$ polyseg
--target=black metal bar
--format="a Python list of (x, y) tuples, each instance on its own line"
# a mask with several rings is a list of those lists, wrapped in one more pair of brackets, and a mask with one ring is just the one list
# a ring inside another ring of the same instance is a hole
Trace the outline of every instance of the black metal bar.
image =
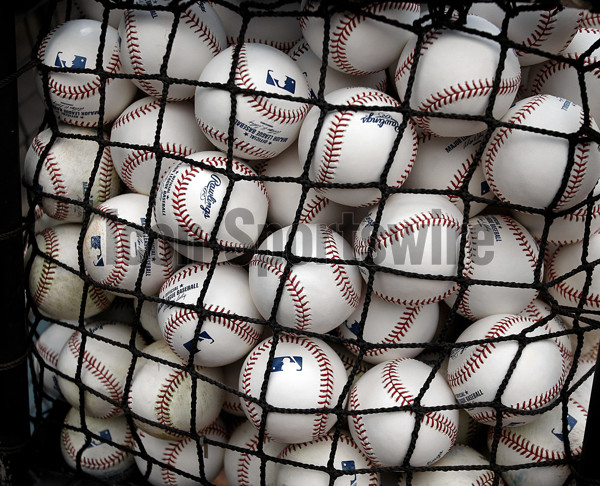
[(600, 433), (600, 374), (598, 371), (598, 364), (600, 361), (600, 354), (597, 359), (593, 382), (592, 393), (590, 399), (581, 456), (578, 468), (577, 481), (577, 486), (589, 486), (600, 483), (600, 468), (598, 462), (598, 449)]
[(28, 342), (25, 315), (23, 259), (21, 188), (19, 154), (17, 80), (14, 75), (17, 71), (16, 64), (15, 18), (14, 2), (5, 2), (0, 20), (0, 34), (2, 38), (3, 53), (0, 65), (0, 101), (1, 110), (0, 123), (0, 144), (3, 156), (3, 186), (0, 192), (0, 207), (2, 211), (0, 218), (0, 293), (2, 305), (2, 318), (0, 324), (0, 415), (2, 422), (0, 429), (0, 486), (19, 486), (25, 484), (26, 464), (25, 449), (29, 439), (29, 418), (27, 360)]

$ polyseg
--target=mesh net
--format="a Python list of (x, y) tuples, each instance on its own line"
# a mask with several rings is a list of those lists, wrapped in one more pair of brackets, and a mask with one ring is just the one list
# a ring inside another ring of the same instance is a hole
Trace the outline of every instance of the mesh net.
[[(597, 352), (598, 193), (594, 190), (600, 135), (594, 120), (600, 35), (598, 14), (546, 2), (437, 5), (363, 2), (223, 2), (86, 2), (51, 5), (69, 18), (94, 17), (60, 45), (52, 44), (62, 26), (43, 28), (34, 54), (48, 111), (27, 156), (24, 181), (29, 193), (27, 270), (35, 412), (31, 420), (38, 436), (50, 431), (48, 467), (85, 473), (109, 484), (429, 484), (458, 483), (459, 474), (477, 484), (529, 484), (570, 484), (575, 480)], [(231, 55), (216, 68), (203, 70), (201, 77), (186, 77), (198, 59), (226, 48)], [(404, 37), (410, 48), (386, 62), (388, 39)], [(142, 31), (149, 19), (163, 19), (161, 35)], [(210, 13), (221, 17), (225, 33), (210, 32)], [(203, 39), (205, 51), (180, 39), (193, 33)], [(274, 44), (277, 53), (243, 43), (240, 39)], [(338, 69), (306, 54), (309, 46)], [(522, 170), (528, 160), (538, 165), (535, 175)], [(453, 86), (455, 71), (464, 71), (465, 80)], [(286, 73), (285, 52), (297, 62)], [(564, 30), (551, 42), (554, 22)], [(572, 76), (553, 83), (561, 69)], [(491, 20), (474, 21), (470, 9)], [(344, 176), (341, 161), (355, 166)], [(430, 96), (430, 85), (445, 88)], [(538, 33), (533, 17), (547, 29)], [(350, 35), (364, 26), (362, 39)]]

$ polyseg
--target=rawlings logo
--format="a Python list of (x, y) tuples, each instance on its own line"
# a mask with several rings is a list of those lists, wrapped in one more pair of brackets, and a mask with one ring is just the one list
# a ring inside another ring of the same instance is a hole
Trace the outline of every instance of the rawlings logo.
[(400, 123), (393, 117), (389, 114), (384, 112), (374, 113), (371, 112), (367, 115), (362, 117), (361, 120), (363, 124), (367, 123), (371, 123), (377, 125), (380, 129), (385, 125), (391, 126), (397, 133), (400, 129)]
[(201, 203), (200, 208), (202, 211), (205, 218), (208, 219), (210, 216), (211, 208), (213, 203), (217, 202), (214, 196), (215, 188), (221, 185), (221, 180), (217, 174), (213, 174), (210, 180), (202, 190), (200, 195), (200, 199)]

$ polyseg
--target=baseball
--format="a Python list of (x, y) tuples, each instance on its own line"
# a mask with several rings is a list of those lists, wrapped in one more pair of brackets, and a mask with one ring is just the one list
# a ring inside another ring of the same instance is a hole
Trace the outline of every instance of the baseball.
[[(494, 89), (497, 93), (492, 114), (496, 119), (502, 117), (513, 103), (520, 84), (520, 66), (515, 51), (508, 49), (500, 79), (494, 80), (500, 57), (500, 45), (493, 40), (459, 31), (443, 28), (428, 31), (421, 44), (419, 53), (415, 52), (417, 38), (409, 40), (399, 59), (395, 75), (395, 83), (400, 99), (409, 101), (412, 109), (428, 113), (427, 115), (416, 115), (412, 118), (420, 128), (430, 134), (446, 137), (461, 137), (475, 134), (487, 129), (484, 121), (461, 119), (459, 115), (484, 116), (488, 107), (490, 95)], [(468, 15), (464, 26), (487, 34), (499, 35), (501, 30), (485, 19), (472, 15)], [(411, 92), (406, 92), (415, 57), (418, 60)], [(437, 117), (436, 114), (457, 114), (456, 118)]]
[[(129, 189), (137, 193), (149, 194), (154, 188), (152, 184), (155, 176), (158, 154), (164, 151), (159, 170), (161, 175), (178, 161), (169, 158), (168, 155), (187, 156), (192, 153), (207, 150), (212, 150), (212, 146), (195, 123), (192, 104), (188, 102), (161, 102), (151, 97), (144, 97), (129, 105), (113, 123), (110, 137), (112, 158), (119, 176)], [(123, 147), (116, 144), (131, 144), (135, 147)], [(159, 127), (159, 117), (162, 111), (162, 123)], [(154, 146), (158, 140), (159, 152)]]
[[(302, 184), (303, 164), (298, 155), (297, 143), (295, 143), (280, 154), (271, 159), (260, 162), (256, 168), (263, 181), (269, 200), (267, 221), (281, 227), (292, 225), (296, 217), (301, 198), (304, 192), (304, 188)], [(342, 223), (344, 213), (352, 210), (347, 207), (332, 201), (312, 188), (308, 188), (298, 219), (299, 223), (327, 224)], [(287, 180), (268, 180), (271, 178), (284, 178)]]
[[(575, 144), (572, 167), (569, 162), (570, 143), (568, 139), (543, 133), (537, 133), (515, 127), (502, 126), (494, 130), (482, 156), (484, 175), (491, 189), (501, 201), (536, 208), (564, 209), (572, 207), (585, 199), (594, 188), (600, 176), (600, 149), (597, 143), (587, 142)], [(502, 122), (570, 134), (580, 131), (585, 121), (582, 108), (568, 100), (549, 95), (537, 95), (522, 100), (514, 104), (502, 118)], [(598, 130), (596, 123), (591, 119), (591, 128)], [(563, 181), (565, 172), (569, 176)]]
[[(331, 412), (308, 412), (309, 409), (339, 409), (344, 407), (346, 400), (341, 395), (347, 380), (347, 375), (343, 363), (330, 346), (320, 339), (285, 334), (281, 334), (276, 341), (272, 338), (267, 338), (254, 348), (245, 359), (240, 376), (239, 390), (246, 395), (241, 398), (242, 407), (246, 416), (258, 430), (264, 424), (266, 436), (275, 441), (286, 443), (301, 443), (317, 439), (327, 434), (337, 421), (337, 416)], [(264, 398), (269, 405), (278, 408), (294, 408), (296, 412), (265, 411), (256, 403), (261, 396), (264, 380), (266, 380), (266, 394)]]
[[(145, 93), (160, 100), (164, 95), (170, 101), (179, 101), (192, 98), (196, 87), (192, 84), (183, 83), (179, 80), (197, 80), (206, 64), (226, 46), (226, 38), (223, 24), (209, 2), (195, 2), (180, 11), (176, 21), (174, 12), (162, 10), (126, 9), (118, 29), (120, 41), (120, 55), (125, 73), (137, 75), (131, 80)], [(173, 79), (167, 88), (161, 79), (145, 79), (144, 76), (163, 74), (163, 63), (168, 47), (169, 55), (164, 74)], [(169, 0), (151, 0), (144, 3), (149, 6), (169, 6)], [(170, 33), (174, 28), (175, 34), (170, 46)]]
[(66, 325), (77, 326), (75, 320), (64, 324), (58, 323), (52, 323), (41, 333), (35, 343), (36, 359), (33, 361), (35, 374), (45, 393), (54, 398), (64, 399), (58, 383), (58, 378), (56, 372), (58, 359), (62, 349), (74, 332), (73, 328)]
[[(411, 486), (444, 486), (453, 485), (470, 486), (489, 485), (493, 484), (495, 476), (494, 472), (490, 469), (484, 469), (485, 466), (490, 466), (490, 462), (483, 455), (472, 448), (465, 445), (455, 444), (448, 452), (448, 453), (434, 464), (432, 468), (441, 468), (428, 471), (415, 471), (411, 476)], [(397, 486), (407, 486), (408, 482), (406, 475), (403, 475), (400, 479)], [(462, 470), (444, 470), (443, 467), (466, 467)], [(465, 469), (469, 466), (482, 466), (482, 469)], [(498, 484), (502, 485), (501, 480)]]
[[(528, 82), (528, 90), (531, 95), (548, 94), (570, 100), (577, 104), (582, 106), (581, 88), (579, 82), (579, 77), (577, 69), (566, 62), (552, 59), (531, 67)], [(572, 60), (578, 60), (585, 55), (582, 63), (586, 66), (596, 63), (600, 60), (600, 49), (595, 49), (591, 52), (587, 52), (600, 38), (600, 26), (593, 29), (587, 28), (579, 29), (567, 47), (561, 55)], [(596, 120), (600, 118), (600, 102), (598, 98), (600, 94), (600, 69), (584, 71), (585, 87), (587, 95), (587, 102), (590, 109), (590, 116)]]
[(388, 302), (374, 294), (371, 295), (364, 319), (366, 292), (363, 292), (358, 306), (351, 316), (338, 327), (338, 334), (344, 339), (343, 343), (352, 352), (357, 355), (366, 347), (362, 359), (367, 362), (377, 364), (381, 362), (403, 357), (414, 358), (425, 348), (414, 345), (421, 343), (422, 345), (431, 342), (438, 328), (439, 308), (439, 303), (434, 303), (421, 306), (406, 306)]
[[(439, 301), (458, 290), (458, 284), (451, 279), (457, 275), (458, 260), (463, 216), (459, 209), (445, 197), (440, 195), (410, 194), (394, 194), (387, 199), (383, 208), (373, 248), (370, 250), (370, 241), (380, 207), (376, 206), (364, 217), (358, 228), (354, 242), (354, 249), (357, 260), (364, 262), (370, 251), (374, 264), (367, 264), (359, 267), (364, 280), (368, 280), (370, 271), (376, 271), (373, 283), (373, 290), (380, 297), (387, 301), (407, 306), (421, 306)], [(398, 270), (419, 275), (415, 277), (389, 272), (381, 269)], [(441, 279), (426, 278), (427, 275), (438, 275)]]
[[(337, 436), (330, 434), (312, 441), (300, 444), (290, 444), (279, 453), (279, 458), (299, 463), (300, 467), (292, 464), (279, 464), (277, 468), (277, 478), (274, 486), (329, 486), (331, 477), (327, 470), (310, 469), (300, 466), (307, 464), (327, 469), (332, 468), (343, 474), (332, 483), (337, 486), (341, 486), (348, 483), (354, 486), (377, 486), (381, 484), (379, 473), (375, 472), (365, 473), (357, 473), (356, 470), (362, 470), (372, 468), (373, 466), (348, 433), (344, 432)], [(332, 464), (329, 462), (332, 455), (332, 450), (335, 446)]]
[[(236, 96), (235, 119), (230, 122), (230, 115), (232, 111), (231, 96), (227, 90), (198, 86), (195, 93), (195, 113), (198, 124), (210, 141), (219, 149), (226, 152), (231, 143), (234, 156), (251, 160), (272, 158), (287, 148), (297, 139), (300, 127), (310, 106), (306, 103), (310, 96), (309, 88), (305, 77), (296, 64), (286, 54), (270, 46), (254, 43), (244, 43), (239, 48), (239, 55), (235, 59), (235, 64), (233, 81), (238, 89), (249, 91)], [(199, 79), (200, 82), (215, 83), (227, 83), (237, 49), (233, 46), (223, 51), (207, 64)], [(233, 140), (229, 141), (230, 123), (233, 123)], [(254, 91), (260, 91), (277, 97), (253, 94)], [(291, 97), (295, 99), (285, 99), (278, 96)]]
[[(337, 263), (338, 260), (353, 260), (352, 249), (343, 237), (325, 225), (303, 224), (297, 226), (291, 246), (291, 254), (296, 258), (319, 258), (328, 260), (324, 262), (298, 261), (286, 275), (286, 255), (279, 256), (286, 251), (292, 228), (288, 226), (274, 232), (265, 239), (250, 262), (249, 274), (250, 292), (258, 310), (265, 319), (269, 319), (274, 310), (277, 322), (284, 327), (324, 334), (334, 329), (350, 315), (359, 304), (362, 282), (359, 271), (356, 265)], [(275, 309), (276, 297), (284, 275), (283, 291)], [(263, 253), (268, 252), (279, 252), (274, 255)]]
[[(97, 130), (58, 123), (59, 135), (52, 141), (53, 130), (48, 128), (36, 135), (26, 154), (24, 162), (24, 181), (51, 196), (73, 200), (81, 204), (72, 204), (62, 199), (55, 199), (51, 197), (43, 197), (41, 202), (45, 213), (50, 217), (60, 221), (71, 222), (82, 222), (86, 205), (95, 206), (120, 193), (120, 181), (114, 168), (109, 148), (102, 148), (98, 142), (80, 137), (94, 138), (98, 136)], [(38, 164), (42, 165), (37, 178), (35, 177)], [(67, 138), (61, 134), (74, 135), (78, 138)], [(97, 169), (96, 167), (96, 157), (101, 153)]]
[[(319, 59), (323, 59), (323, 45), (328, 43), (328, 56), (326, 61), (330, 67), (351, 75), (364, 75), (384, 70), (397, 59), (408, 40), (414, 36), (410, 30), (378, 20), (377, 16), (392, 20), (400, 24), (411, 26), (420, 16), (420, 7), (418, 3), (404, 2), (383, 2), (364, 7), (361, 13), (349, 12), (331, 12), (329, 19), (329, 38), (325, 40), (325, 23), (322, 17), (308, 15), (300, 17), (300, 24), (304, 38)], [(307, 1), (304, 8), (307, 13), (315, 13), (320, 7), (319, 1)]]
[[(568, 435), (570, 450), (570, 455), (576, 456), (581, 454), (587, 417), (587, 409), (570, 397), (567, 407), (566, 423), (563, 423), (563, 406), (557, 406), (541, 414), (531, 423), (518, 427), (503, 428), (500, 434), (497, 447), (496, 462), (499, 466), (509, 466), (502, 474), (508, 486), (530, 486), (534, 485), (557, 486), (564, 485), (567, 477), (571, 475), (571, 467), (567, 464), (556, 464), (539, 467), (513, 469), (509, 467), (527, 464), (537, 464), (549, 461), (559, 461), (568, 457), (566, 440)], [(488, 433), (488, 450), (493, 446), (494, 429), (490, 429)]]
[(341, 360), (346, 370), (348, 378), (352, 375), (353, 379), (352, 385), (354, 385), (359, 378), (370, 369), (373, 367), (373, 364), (367, 362), (363, 359), (359, 360), (357, 356), (341, 343), (333, 342), (329, 344)]
[[(455, 407), (456, 401), (444, 377), (438, 373), (429, 381), (432, 370), (428, 365), (410, 358), (399, 358), (378, 364), (362, 376), (351, 389), (348, 407), (348, 424), (353, 439), (372, 463), (378, 466), (400, 466), (407, 460), (411, 466), (424, 466), (432, 464), (444, 456), (455, 443), (459, 418), (457, 409), (433, 410), (426, 411), (420, 420), (418, 435), (410, 458), (407, 455), (416, 424), (414, 412), (409, 410), (399, 410), (395, 408), (415, 405), (416, 396), (420, 396), (418, 404), (423, 407)], [(427, 381), (429, 385), (426, 392), (421, 396), (421, 390)], [(361, 413), (372, 409), (382, 410), (377, 413)]]
[[(318, 137), (308, 173), (310, 180), (324, 185), (315, 189), (332, 201), (351, 206), (366, 206), (378, 203), (382, 197), (379, 188), (334, 188), (325, 186), (331, 183), (352, 184), (381, 183), (382, 174), (386, 171), (386, 185), (395, 188), (402, 186), (413, 166), (417, 154), (418, 140), (412, 121), (397, 111), (381, 111), (385, 108), (399, 108), (399, 102), (383, 92), (360, 88), (343, 88), (327, 95), (325, 99), (328, 104), (342, 106), (329, 108), (318, 135), (316, 130), (320, 121), (321, 110), (317, 105), (311, 109), (302, 125), (298, 139), (299, 160), (304, 164), (307, 160), (314, 138)], [(390, 166), (388, 160), (400, 133), (401, 139)], [(343, 108), (347, 107), (360, 107), (359, 112)]]
[(140, 309), (138, 299), (134, 297), (134, 307), (136, 314), (139, 307), (139, 321), (142, 328), (152, 339), (152, 341), (156, 341), (163, 339), (158, 322), (158, 303), (154, 301), (144, 299)]
[(445, 195), (463, 212), (465, 207), (463, 197), (469, 197), (469, 217), (473, 217), (488, 207), (487, 201), (493, 200), (494, 195), (484, 177), (481, 164), (475, 160), (483, 139), (483, 134), (476, 134), (471, 136), (454, 138), (450, 137), (437, 137), (423, 132), (418, 139), (418, 148), (415, 162), (402, 187), (409, 189), (434, 189), (445, 191)]
[[(247, 320), (261, 318), (251, 298), (248, 281), (248, 273), (244, 268), (227, 264), (220, 264), (213, 268), (207, 264), (189, 264), (181, 269), (165, 282), (160, 291), (159, 298), (166, 300), (169, 304), (161, 302), (158, 307), (158, 321), (162, 335), (169, 346), (182, 360), (187, 361), (192, 353), (194, 363), (203, 366), (224, 366), (246, 356), (250, 351), (262, 338), (263, 326)], [(189, 308), (181, 307), (182, 304), (203, 306), (201, 312)], [(201, 293), (208, 281), (206, 293)]]
[[(101, 64), (97, 65), (103, 23), (93, 20), (80, 19), (66, 21), (46, 35), (39, 48), (38, 57), (42, 64), (49, 68), (47, 78), (51, 105), (58, 119), (69, 124), (87, 127), (96, 127), (100, 124), (106, 124), (114, 120), (133, 99), (136, 93), (136, 87), (129, 79), (109, 77), (122, 72), (122, 63), (119, 55), (118, 34), (115, 28), (107, 26), (104, 41), (104, 50), (101, 57)], [(98, 75), (78, 72), (77, 70), (94, 69), (97, 67), (110, 75), (104, 84)], [(104, 94), (104, 110), (100, 114), (100, 101)], [(68, 71), (58, 71), (54, 68), (68, 69)]]
[[(545, 276), (545, 283), (549, 284), (548, 291), (557, 303), (567, 311), (568, 315), (562, 317), (569, 325), (576, 314), (584, 317), (587, 311), (596, 311), (600, 306), (600, 275), (598, 267), (594, 266), (591, 271), (589, 287), (586, 283), (588, 278), (587, 273), (583, 269), (573, 272), (586, 262), (595, 262), (600, 256), (600, 233), (591, 234), (587, 242), (579, 242), (559, 247), (553, 254)], [(584, 243), (586, 251), (585, 261), (583, 257)], [(579, 307), (583, 312), (577, 311), (572, 311)], [(573, 274), (565, 278), (565, 274)], [(588, 325), (580, 322), (580, 325), (586, 326)], [(586, 291), (584, 296), (584, 287)]]
[(572, 399), (582, 405), (585, 409), (589, 409), (589, 405), (593, 389), (593, 384), (595, 373), (596, 358), (586, 357), (580, 357), (576, 365), (576, 369), (570, 384), (573, 391), (572, 395)]
[[(332, 68), (327, 65), (324, 86), (324, 90), (323, 94), (326, 95), (336, 90), (348, 87), (361, 87), (368, 88), (380, 91), (385, 91), (387, 87), (387, 77), (384, 69), (371, 74), (357, 75), (349, 74)], [(311, 49), (306, 40), (302, 39), (290, 50), (289, 55), (298, 65), (307, 78), (308, 84), (311, 90), (311, 96), (316, 98), (320, 87), (320, 83), (322, 60), (318, 58)]]
[[(265, 44), (287, 53), (302, 37), (300, 26), (296, 12), (300, 12), (301, 4), (300, 0), (277, 5), (277, 1), (269, 0), (243, 6), (254, 14), (247, 23), (243, 41), (249, 43), (256, 43)], [(242, 0), (230, 0), (228, 6), (216, 4), (212, 5), (224, 25), (228, 45), (240, 43), (240, 35), (244, 18), (241, 10)]]
[(272, 460), (286, 447), (285, 443), (277, 442), (265, 437), (260, 445), (259, 438), (259, 432), (253, 424), (246, 420), (232, 432), (229, 442), (229, 446), (240, 448), (244, 451), (227, 448), (224, 454), (224, 469), (229, 486), (251, 486), (261, 484), (261, 465), (263, 460), (258, 454), (263, 453), (265, 457), (264, 482), (267, 486), (275, 486), (276, 469), (279, 465)]
[(68, 466), (76, 471), (80, 465), (82, 472), (101, 479), (110, 480), (120, 479), (128, 475), (134, 468), (134, 456), (126, 449), (133, 450), (135, 441), (126, 419), (122, 416), (104, 419), (85, 416), (83, 424), (81, 420), (81, 412), (75, 408), (71, 408), (65, 417), (60, 436), (60, 448), (63, 457)]
[[(73, 0), (73, 7), (78, 10), (82, 18), (91, 19), (102, 22), (105, 8), (103, 4), (94, 0)], [(116, 29), (117, 29), (123, 15), (123, 9), (111, 8), (108, 15), (108, 21), (109, 25)]]
[[(560, 54), (568, 46), (576, 32), (579, 24), (580, 10), (575, 8), (565, 8), (553, 6), (544, 9), (530, 10), (524, 9), (511, 16), (507, 29), (507, 35), (510, 40), (522, 45), (524, 49), (516, 50), (521, 66), (528, 66), (540, 63), (546, 60), (544, 56), (531, 51), (530, 48), (538, 49), (550, 54)], [(495, 4), (479, 2), (470, 7), (469, 13), (481, 16), (501, 28), (504, 20), (507, 15), (503, 8)]]
[[(468, 225), (471, 249), (464, 273), (469, 279), (486, 281), (486, 284), (468, 283), (456, 308), (459, 313), (473, 321), (493, 314), (506, 313), (520, 313), (538, 296), (538, 290), (534, 285), (542, 279), (541, 269), (537, 282), (535, 278), (537, 265), (541, 265), (537, 243), (528, 231), (510, 216), (489, 214), (476, 216), (470, 219)], [(446, 303), (451, 307), (455, 306), (460, 293), (446, 297)], [(502, 282), (513, 282), (530, 285), (530, 287), (515, 287), (503, 286)], [(494, 285), (488, 282), (496, 282), (500, 285)]]
[[(534, 420), (537, 416), (530, 414), (521, 414), (520, 411), (535, 411), (552, 403), (559, 395), (564, 383), (568, 364), (555, 340), (551, 338), (526, 342), (515, 366), (499, 396), (500, 387), (519, 348), (518, 336), (534, 337), (549, 335), (548, 331), (542, 327), (536, 326), (536, 321), (520, 315), (504, 314), (495, 314), (479, 320), (470, 325), (456, 340), (456, 346), (450, 354), (447, 375), (448, 382), (458, 401), (475, 420), (486, 425), (496, 425), (498, 418), (496, 408), (477, 404), (497, 400), (512, 411), (501, 411), (501, 425), (512, 427), (525, 424)], [(484, 339), (482, 344), (461, 344)], [(502, 339), (513, 335), (514, 339)]]
[(583, 8), (580, 12), (578, 27), (578, 29), (593, 28), (600, 28), (600, 13), (594, 13), (584, 9)]
[[(157, 438), (140, 429), (136, 430), (142, 446), (135, 444), (135, 452), (144, 452), (154, 461), (150, 462), (139, 455), (134, 456), (136, 465), (142, 474), (146, 473), (147, 468), (151, 468), (147, 481), (154, 486), (194, 486), (200, 484), (199, 481), (212, 481), (217, 477), (223, 466), (224, 449), (220, 444), (227, 444), (228, 436), (225, 425), (221, 419), (217, 419), (214, 423), (196, 433), (199, 435), (198, 441), (191, 437), (174, 440)], [(176, 470), (184, 473), (187, 475), (178, 474)]]
[[(110, 286), (110, 292), (119, 293), (124, 290), (134, 292), (140, 279), (140, 292), (151, 295), (157, 294), (161, 286), (175, 271), (176, 257), (169, 243), (159, 238), (155, 239), (149, 249), (148, 235), (143, 231), (147, 229), (146, 219), (149, 197), (144, 195), (129, 193), (112, 198), (99, 206), (100, 214), (94, 214), (89, 223), (83, 243), (83, 259), (86, 270), (90, 277), (103, 285)], [(131, 294), (120, 294), (126, 296)]]
[[(584, 239), (588, 211), (591, 211), (589, 229), (590, 235), (600, 230), (600, 200), (596, 199), (591, 205), (586, 204), (574, 209), (569, 209), (565, 214), (553, 214), (549, 226), (545, 241), (548, 243), (562, 246), (581, 241)], [(512, 209), (510, 215), (528, 229), (531, 234), (539, 241), (541, 241), (545, 227), (545, 220), (544, 216), (540, 214)], [(594, 198), (600, 197), (600, 185), (598, 183), (590, 197)]]
[[(213, 257), (214, 251), (218, 251), (217, 261), (228, 260), (240, 255), (244, 250), (253, 248), (265, 224), (268, 208), (268, 196), (263, 183), (259, 181), (256, 172), (245, 163), (232, 158), (230, 162), (224, 153), (215, 151), (194, 153), (187, 158), (195, 163), (181, 162), (172, 167), (165, 173), (157, 191), (154, 212), (159, 231), (168, 236), (173, 236), (182, 241), (172, 244), (176, 251), (195, 261), (210, 262)], [(191, 243), (205, 243), (202, 247)]]
[[(44, 314), (57, 319), (78, 319), (81, 311), (81, 300), (85, 296), (85, 308), (83, 312), (83, 317), (88, 318), (98, 314), (109, 307), (114, 297), (105, 291), (90, 284), (84, 293), (84, 282), (77, 272), (80, 272), (77, 247), (82, 228), (79, 224), (71, 223), (45, 229), (36, 235), (35, 239), (37, 247), (41, 253), (34, 255), (29, 275), (29, 288), (31, 300), (38, 309)], [(60, 266), (57, 262), (67, 266), (67, 268)]]
[[(126, 348), (135, 333), (135, 347), (141, 348), (145, 344), (142, 338), (130, 327), (122, 323), (104, 322), (86, 325), (84, 331), (75, 331), (60, 352), (56, 366), (58, 371), (66, 377), (58, 375), (58, 384), (65, 399), (71, 406), (84, 409), (86, 415), (101, 418), (109, 418), (123, 414), (122, 404), (125, 385), (132, 362), (132, 352)], [(91, 391), (85, 391), (81, 402), (79, 381), (85, 387), (89, 387)], [(80, 360), (82, 364), (80, 375), (76, 374)]]
[[(185, 370), (187, 363), (172, 352), (166, 343), (161, 340), (150, 345), (142, 350), (145, 355), (137, 364), (127, 399), (137, 427), (159, 439), (183, 439), (182, 432), (190, 432), (190, 422), (193, 421), (196, 431), (202, 430), (214, 422), (221, 411), (224, 394), (223, 389), (212, 383), (222, 383), (223, 377), (221, 368), (208, 368), (195, 365), (193, 375)], [(195, 413), (192, 417), (192, 381), (196, 381), (195, 394)]]
[(223, 404), (223, 411), (231, 415), (239, 417), (245, 417), (240, 401), (239, 388), (239, 378), (246, 355), (240, 359), (223, 367), (223, 371), (224, 379), (223, 384), (236, 392), (225, 390), (225, 398)]

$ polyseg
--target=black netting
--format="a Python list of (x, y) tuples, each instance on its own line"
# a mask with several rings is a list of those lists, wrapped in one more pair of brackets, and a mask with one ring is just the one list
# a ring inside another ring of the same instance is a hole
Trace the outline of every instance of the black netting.
[[(24, 181), (28, 194), (26, 275), (34, 398), (33, 429), (40, 449), (53, 451), (36, 474), (88, 475), (105, 484), (213, 484), (272, 484), (278, 467), (280, 484), (459, 484), (447, 471), (473, 472), (474, 484), (570, 484), (590, 478), (579, 466), (598, 345), (597, 246), (600, 162), (597, 157), (600, 134), (594, 120), (600, 41), (598, 13), (548, 2), (439, 3), (359, 2), (177, 2), (92, 0), (49, 5), (69, 18), (96, 18), (60, 47), (52, 45), (51, 24), (41, 29), (34, 56), (47, 111), (26, 159)], [(267, 40), (296, 59), (298, 78), (270, 59), (271, 52), (237, 40)], [(519, 40), (516, 26), (526, 14), (538, 14), (546, 21), (537, 41)], [(396, 54), (383, 67), (373, 68), (395, 35), (414, 45), (414, 56)], [(229, 59), (193, 78), (184, 76), (202, 56), (211, 58), (231, 44)], [(349, 30), (362, 22), (375, 26), (353, 45), (357, 60), (342, 52)], [(301, 64), (303, 33), (313, 49), (337, 64), (337, 72), (322, 62)], [(223, 40), (197, 19), (201, 11), (229, 21)], [(547, 138), (502, 154), (502, 143), (515, 133)], [(568, 95), (544, 80), (548, 71), (572, 70)], [(507, 197), (495, 156), (514, 168), (517, 188)], [(142, 20), (169, 18), (161, 34), (135, 31), (136, 11)], [(182, 46), (178, 33), (185, 30), (202, 38), (206, 49)], [(565, 49), (579, 27), (589, 34), (577, 55)], [(425, 56), (444, 35), (451, 46), (435, 62)], [(494, 24), (471, 19), (470, 8), (493, 9)], [(280, 154), (299, 136), (293, 169)], [(342, 155), (354, 165), (347, 175), (339, 167), (342, 139), (351, 146)], [(454, 68), (463, 71), (476, 78), (451, 86)], [(429, 150), (429, 166), (418, 180), (419, 153)], [(478, 385), (469, 381), (479, 368), (489, 375)], [(447, 86), (427, 99), (423, 85)], [(292, 380), (314, 365), (320, 376)], [(346, 12), (348, 32), (339, 34), (338, 18)], [(283, 371), (278, 395), (267, 387)], [(538, 164), (537, 175), (521, 170), (527, 161)], [(448, 171), (458, 150), (462, 168)], [(479, 43), (472, 54), (460, 51), (468, 42)], [(337, 84), (356, 88), (329, 96)], [(143, 67), (143, 56), (155, 58), (155, 68)], [(366, 44), (386, 32), (374, 51)], [(114, 55), (127, 44), (129, 60)], [(312, 441), (310, 456), (298, 444)], [(89, 38), (96, 39), (96, 50), (89, 55)], [(562, 34), (558, 47), (546, 39)], [(549, 32), (560, 23), (567, 34)], [(485, 369), (487, 356), (501, 356)], [(494, 254), (503, 261), (492, 271)], [(560, 171), (551, 164), (563, 157)], [(365, 374), (377, 365), (380, 375)], [(374, 129), (388, 131), (376, 139)]]

